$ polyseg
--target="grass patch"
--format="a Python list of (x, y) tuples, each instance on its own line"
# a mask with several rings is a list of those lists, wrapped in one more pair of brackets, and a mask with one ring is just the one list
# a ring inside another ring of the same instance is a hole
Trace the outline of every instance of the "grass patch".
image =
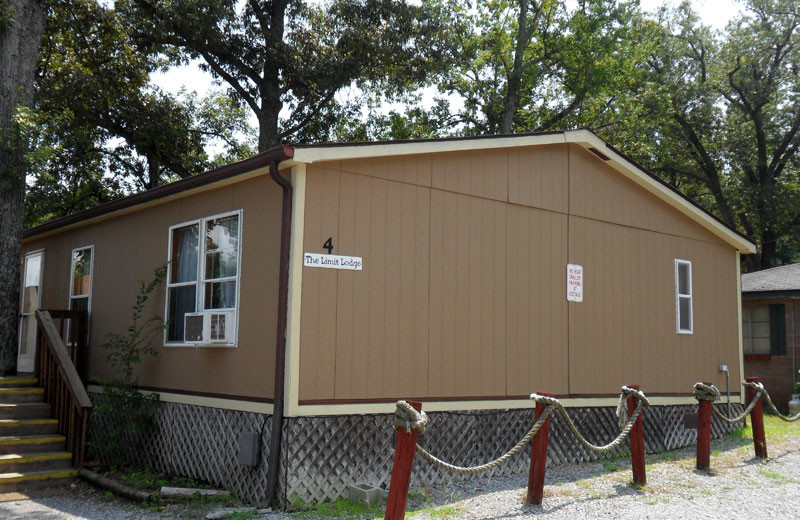
[(616, 465), (609, 462), (603, 462), (602, 465), (604, 469), (611, 472), (615, 472), (620, 470), (620, 467)]
[[(795, 423), (786, 423), (776, 416), (765, 413), (763, 417), (764, 423), (765, 434), (768, 446), (770, 442), (780, 442), (797, 435), (797, 429)], [(748, 426), (743, 428), (738, 428), (731, 433), (731, 437), (737, 440), (741, 445), (751, 443), (753, 439), (752, 430), (752, 426), (748, 419)]]
[(703, 495), (707, 495), (708, 496), (713, 494), (714, 493), (710, 490), (706, 489), (701, 489), (697, 492)]
[(785, 476), (781, 474), (774, 471), (766, 470), (765, 470), (761, 472), (764, 476), (771, 479), (780, 481), (785, 479)]
[(295, 500), (290, 504), (289, 509), (296, 511), (289, 516), (296, 518), (341, 518), (346, 519), (379, 518), (383, 517), (385, 506), (383, 501), (372, 504), (367, 504), (363, 502), (352, 502), (344, 498), (340, 498), (335, 501), (329, 502), (323, 502), (313, 506), (309, 506), (300, 500)]
[(442, 519), (451, 517), (456, 515), (462, 512), (463, 508), (455, 506), (442, 506), (442, 507), (431, 509), (428, 514), (433, 518), (438, 518)]

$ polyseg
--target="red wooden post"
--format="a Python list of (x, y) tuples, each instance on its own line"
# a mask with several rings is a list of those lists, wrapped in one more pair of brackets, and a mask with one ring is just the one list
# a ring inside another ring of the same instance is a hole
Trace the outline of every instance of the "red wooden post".
[[(410, 483), (410, 478), (416, 446), (417, 432), (412, 429), (409, 433), (401, 428), (397, 428), (395, 456), (385, 514), (385, 520), (404, 520)], [(415, 401), (407, 401), (416, 411), (421, 411), (422, 403)]]
[[(541, 505), (542, 501), (546, 466), (546, 462), (549, 433), (549, 427), (551, 416), (548, 416), (544, 423), (535, 435), (532, 441), (531, 460), (526, 504)], [(541, 403), (537, 403), (535, 413), (535, 421), (539, 419), (541, 415), (544, 411), (545, 405)], [(546, 392), (537, 392), (542, 396), (552, 397), (553, 394)]]
[[(645, 457), (645, 450), (644, 446), (642, 417), (641, 412), (630, 432), (630, 441), (632, 460), (633, 482), (642, 485), (646, 484)], [(628, 413), (629, 418), (633, 415), (636, 409), (638, 401), (633, 395), (629, 395), (627, 399)], [(628, 387), (638, 390), (640, 389), (639, 385), (632, 384)]]
[[(709, 471), (710, 467), (710, 430), (711, 422), (712, 402), (707, 400), (699, 400), (698, 408), (697, 431), (697, 455), (696, 466), (698, 470)], [(704, 382), (705, 385), (711, 386), (711, 383)]]
[[(759, 397), (759, 400), (750, 413), (753, 435), (755, 456), (764, 459), (768, 458), (767, 447), (763, 419), (763, 397)], [(746, 400), (748, 404), (754, 399), (756, 392), (755, 388), (746, 387)], [(747, 377), (745, 381), (750, 382), (759, 383), (759, 377)]]

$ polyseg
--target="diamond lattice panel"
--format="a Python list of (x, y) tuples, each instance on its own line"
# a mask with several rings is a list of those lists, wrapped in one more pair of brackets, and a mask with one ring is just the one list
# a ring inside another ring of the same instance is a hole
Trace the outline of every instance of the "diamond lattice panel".
[[(140, 450), (126, 450), (122, 453), (110, 453), (104, 418), (94, 413), (90, 420), (89, 437), (91, 453), (102, 461), (121, 460), (133, 465), (144, 466), (167, 473), (189, 477), (228, 489), (246, 501), (259, 502), (265, 499), (269, 453), (269, 442), (271, 431), (271, 416), (268, 415), (173, 403), (162, 403), (156, 408), (154, 432), (142, 443)], [(238, 464), (238, 436), (242, 431), (256, 431), (261, 433), (260, 463), (254, 468), (245, 467)], [(101, 395), (93, 394), (92, 398), (96, 404), (102, 399)]]
[[(103, 461), (122, 460), (172, 474), (190, 477), (229, 489), (248, 502), (262, 502), (266, 492), (271, 416), (173, 403), (162, 403), (156, 410), (154, 431), (140, 449), (112, 453), (108, 439), (108, 429), (102, 416), (94, 413), (90, 419), (89, 438), (90, 455)], [(338, 498), (349, 483), (364, 482), (383, 488), (388, 488), (393, 461), (395, 438), (392, 415), (352, 415), (345, 416), (286, 418), (283, 426), (281, 468), (279, 475), (279, 496), (284, 500), (301, 500), (311, 503)], [(431, 412), (428, 430), (418, 441), (436, 456), (461, 466), (478, 465), (494, 459), (509, 450), (532, 427), (534, 414), (532, 409), (476, 412)], [(692, 445), (696, 442), (696, 430), (683, 428), (683, 414), (696, 412), (696, 405), (654, 406), (643, 411), (646, 450), (650, 453)], [(560, 415), (554, 414), (551, 421), (548, 466), (597, 460), (599, 456), (581, 446), (568, 429)], [(617, 421), (613, 407), (568, 408), (579, 429), (593, 444), (605, 444), (617, 436)], [(412, 477), (412, 486), (446, 484), (455, 480), (475, 477), (450, 475), (417, 456)], [(261, 431), (260, 464), (253, 469), (238, 465), (238, 436), (241, 431)], [(502, 466), (483, 473), (482, 477), (527, 473), (530, 460), (530, 445)], [(712, 423), (712, 438), (718, 438), (734, 428), (714, 416)], [(607, 456), (625, 456), (629, 450), (627, 441)], [(91, 397), (97, 405), (103, 397), (94, 393)], [(732, 413), (739, 413), (743, 407), (734, 404)], [(135, 440), (132, 436), (124, 445), (133, 446)]]
[[(394, 435), (391, 415), (347, 416), (287, 418), (284, 427), (284, 455), (282, 473), (281, 491), (283, 499), (315, 502), (339, 498), (348, 484), (363, 482), (386, 489), (390, 479), (394, 450)], [(484, 463), (501, 455), (513, 446), (533, 426), (533, 409), (480, 412), (429, 412), (430, 421), (427, 430), (417, 441), (435, 456), (457, 465), (470, 466)], [(683, 414), (695, 412), (696, 405), (680, 406), (654, 406), (643, 411), (646, 450), (650, 453), (687, 446), (696, 442), (696, 431), (683, 428)], [(555, 414), (551, 422), (548, 456), (548, 466), (597, 460), (601, 457), (585, 448), (574, 438), (559, 414)], [(594, 444), (604, 444), (614, 439), (618, 432), (615, 409), (610, 407), (569, 408), (568, 412), (584, 436)], [(411, 486), (446, 484), (454, 480), (476, 478), (447, 473), (418, 457), (414, 461)], [(480, 477), (527, 473), (530, 461), (530, 447), (528, 446), (504, 465), (484, 473)], [(712, 437), (717, 438), (733, 428), (716, 419), (712, 424)], [(630, 452), (627, 439), (624, 444), (609, 453), (608, 457), (623, 456)]]

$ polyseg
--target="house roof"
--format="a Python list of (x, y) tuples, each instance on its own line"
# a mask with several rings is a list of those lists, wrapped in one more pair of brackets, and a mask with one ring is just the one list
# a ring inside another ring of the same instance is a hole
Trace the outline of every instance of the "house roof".
[(311, 164), (325, 161), (420, 154), (572, 143), (587, 149), (620, 173), (704, 227), (724, 241), (744, 253), (755, 253), (755, 244), (747, 238), (652, 173), (587, 129), (555, 132), (522, 134), (356, 143), (332, 143), (286, 146), (279, 146), (248, 159), (108, 203), (45, 223), (25, 231), (22, 237), (29, 239), (63, 228), (83, 225), (101, 218), (107, 218), (121, 211), (129, 211), (136, 206), (167, 200), (182, 193), (223, 181), (268, 165), (273, 160), (279, 161), (282, 168), (301, 163)]
[(797, 263), (745, 274), (741, 275), (742, 285), (742, 293), (748, 297), (764, 297), (795, 296), (800, 295), (800, 263)]

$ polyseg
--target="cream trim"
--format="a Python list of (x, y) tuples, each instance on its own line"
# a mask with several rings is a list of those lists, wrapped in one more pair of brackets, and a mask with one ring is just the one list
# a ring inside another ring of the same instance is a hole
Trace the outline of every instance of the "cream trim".
[[(159, 399), (163, 402), (200, 406), (230, 410), (266, 414), (273, 414), (273, 404), (222, 398), (209, 397), (203, 396), (156, 391), (142, 391), (142, 393), (154, 393), (159, 395)], [(87, 385), (87, 392), (103, 394), (103, 387), (96, 385)]]
[(560, 133), (537, 135), (521, 135), (504, 137), (419, 141), (354, 145), (340, 145), (334, 146), (316, 145), (308, 147), (297, 146), (294, 150), (294, 161), (298, 162), (307, 163), (346, 159), (356, 159), (389, 156), (398, 156), (422, 154), (504, 148), (565, 143), (564, 135)]
[(755, 245), (737, 234), (689, 202), (685, 198), (651, 177), (640, 168), (613, 150), (600, 138), (589, 130), (573, 130), (562, 133), (539, 135), (525, 135), (491, 138), (484, 138), (356, 145), (299, 147), (295, 148), (293, 162), (315, 163), (323, 161), (448, 152), (571, 143), (577, 144), (585, 149), (594, 148), (609, 157), (608, 163), (616, 170), (688, 217), (697, 222), (727, 243), (746, 253), (755, 253)]
[[(360, 403), (356, 404), (298, 405), (288, 416), (320, 416), (343, 415), (372, 414), (386, 414), (393, 413), (396, 407), (394, 403)], [(527, 399), (517, 399), (513, 400), (423, 402), (423, 410), (430, 412), (487, 410), (532, 408), (535, 404)], [(618, 397), (606, 398), (566, 398), (561, 400), (565, 407), (616, 407), (618, 403)], [(658, 397), (649, 397), (650, 402), (654, 405), (689, 405), (698, 403), (693, 396)], [(742, 402), (740, 398), (732, 396), (731, 403), (737, 403)]]
[[(743, 342), (742, 319), (742, 312), (741, 267), (741, 253), (737, 250), (735, 259), (736, 263), (737, 302), (738, 345), (739, 369), (739, 380), (743, 381), (745, 377), (744, 371), (743, 354)], [(740, 385), (740, 402), (745, 402), (745, 393), (744, 386)]]
[(285, 370), (284, 391), (284, 408), (286, 417), (299, 415), (298, 409), (300, 368), (300, 332), (301, 314), (303, 259), (304, 222), (306, 191), (306, 165), (301, 163), (292, 167), (291, 173), (293, 189), (292, 214), (288, 298), (288, 309), (286, 339), (287, 350)]

